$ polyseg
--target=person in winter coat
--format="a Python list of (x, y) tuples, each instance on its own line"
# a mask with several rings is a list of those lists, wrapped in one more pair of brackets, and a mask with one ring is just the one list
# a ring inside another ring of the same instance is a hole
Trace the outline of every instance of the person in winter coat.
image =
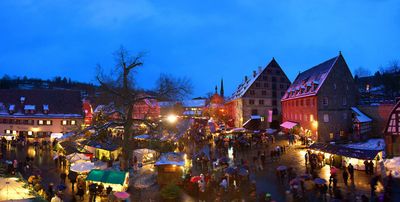
[(350, 162), (347, 169), (350, 176), (351, 183), (354, 183), (354, 168)]
[(348, 179), (349, 175), (346, 169), (344, 169), (343, 172), (342, 176), (343, 174), (343, 180), (345, 185), (347, 186), (348, 184)]

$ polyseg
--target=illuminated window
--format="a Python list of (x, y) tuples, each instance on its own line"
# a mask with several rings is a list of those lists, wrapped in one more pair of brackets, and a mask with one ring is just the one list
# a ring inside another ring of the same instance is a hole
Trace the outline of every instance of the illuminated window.
[(31, 135), (33, 134), (32, 131), (28, 131), (28, 135), (32, 136)]
[(10, 130), (6, 130), (6, 134), (10, 134), (12, 132)]
[(333, 139), (333, 133), (329, 133), (330, 139)]
[(12, 133), (14, 135), (18, 134), (17, 133), (17, 131), (13, 130)]
[(314, 118), (312, 114), (310, 114), (310, 120), (311, 122), (314, 121)]
[(76, 123), (76, 121), (75, 120), (71, 120), (71, 125), (75, 125)]
[(46, 123), (46, 125), (51, 125), (51, 120), (47, 120)]
[(67, 120), (62, 120), (62, 125), (67, 125)]
[(325, 123), (329, 122), (329, 115), (328, 114), (324, 114), (323, 116), (324, 122), (327, 122)]
[(45, 121), (41, 120), (38, 120), (38, 125), (43, 125), (43, 122)]

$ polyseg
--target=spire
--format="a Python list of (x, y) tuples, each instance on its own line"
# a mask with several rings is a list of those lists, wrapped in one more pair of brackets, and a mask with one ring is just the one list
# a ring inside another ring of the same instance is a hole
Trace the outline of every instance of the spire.
[(220, 96), (223, 97), (224, 97), (224, 89), (223, 82), (223, 78), (221, 78), (220, 91)]
[(215, 94), (219, 93), (218, 92), (218, 88), (216, 84), (215, 89)]

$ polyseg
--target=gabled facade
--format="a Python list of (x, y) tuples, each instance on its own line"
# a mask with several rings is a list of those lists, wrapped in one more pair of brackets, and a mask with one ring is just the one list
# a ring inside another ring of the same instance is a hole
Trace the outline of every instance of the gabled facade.
[(229, 100), (226, 104), (226, 109), (230, 114), (230, 118), (232, 116), (235, 127), (242, 127), (244, 122), (250, 119), (252, 115), (257, 115), (261, 116), (262, 123), (262, 127), (269, 127), (272, 125), (267, 122), (272, 122), (278, 125), (281, 120), (280, 114), (281, 112), (280, 98), (285, 94), (286, 89), (290, 86), (290, 82), (286, 75), (274, 58), (273, 58), (269, 64), (263, 69), (261, 68), (257, 71), (253, 71), (252, 76), (248, 77), (246, 75), (244, 80), (233, 94), (228, 100)]
[(326, 142), (347, 137), (352, 131), (352, 116), (351, 107), (356, 105), (356, 89), (353, 77), (342, 55), (340, 53), (338, 56), (328, 60), (305, 71), (299, 74), (291, 86), (287, 90), (281, 101), (282, 105), (282, 116), (284, 122), (291, 122), (298, 123), (303, 135), (315, 141)]
[(389, 116), (387, 122), (384, 135), (385, 136), (386, 150), (387, 157), (400, 156), (400, 100), (395, 106)]

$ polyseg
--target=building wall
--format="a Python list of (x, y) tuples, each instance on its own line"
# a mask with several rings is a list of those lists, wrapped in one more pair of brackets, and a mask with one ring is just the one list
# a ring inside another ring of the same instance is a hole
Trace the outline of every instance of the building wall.
[(263, 125), (266, 127), (270, 126), (266, 123), (268, 119), (268, 112), (269, 110), (273, 111), (273, 115), (272, 120), (274, 121), (281, 122), (281, 105), (280, 101), (282, 97), (285, 93), (287, 89), (290, 85), (290, 81), (280, 67), (274, 66), (268, 66), (259, 76), (250, 87), (246, 92), (242, 98), (243, 104), (243, 120), (247, 121), (253, 113), (251, 112), (256, 111), (258, 115), (264, 117), (264, 121)]
[(381, 104), (373, 106), (369, 105), (365, 105), (357, 106), (357, 108), (372, 119), (372, 136), (375, 137), (382, 137), (383, 134), (388, 120), (391, 112), (395, 105), (393, 104)]
[[(83, 124), (83, 118), (64, 118), (66, 119), (58, 118), (26, 118), (0, 117), (0, 134), (6, 134), (8, 129), (12, 135), (13, 131), (17, 132), (15, 135), (21, 134), (22, 135), (27, 135), (28, 131), (32, 131), (33, 136), (39, 133), (45, 132), (49, 134), (54, 133), (62, 133), (69, 132), (78, 128)], [(62, 125), (63, 120), (67, 121), (67, 125)], [(39, 125), (39, 120), (42, 120), (44, 125)], [(51, 125), (46, 125), (47, 121), (51, 121)], [(75, 125), (71, 125), (71, 121), (75, 121)], [(27, 121), (30, 123), (26, 124), (26, 122)]]
[[(350, 134), (352, 126), (351, 106), (356, 106), (356, 96), (357, 90), (355, 86), (354, 80), (342, 56), (340, 56), (337, 62), (328, 75), (317, 94), (318, 100), (318, 141), (325, 142), (335, 139), (344, 138)], [(329, 116), (329, 122), (324, 122), (324, 116)], [(328, 99), (328, 104), (324, 105), (324, 99)]]
[(288, 100), (282, 101), (282, 122), (289, 121), (298, 123), (303, 129), (303, 131), (309, 130), (311, 131), (311, 135), (315, 141), (317, 137), (316, 135), (317, 129), (315, 121), (319, 120), (318, 119), (317, 104), (317, 96), (309, 96), (307, 97), (299, 98)]
[[(154, 119), (159, 117), (160, 113), (160, 108), (158, 105), (158, 104), (157, 100), (151, 99), (153, 100), (149, 100), (149, 103), (143, 100), (138, 102), (134, 104), (133, 109), (132, 118), (137, 119), (142, 119), (149, 118)], [(152, 106), (148, 105), (150, 104), (154, 105)]]

